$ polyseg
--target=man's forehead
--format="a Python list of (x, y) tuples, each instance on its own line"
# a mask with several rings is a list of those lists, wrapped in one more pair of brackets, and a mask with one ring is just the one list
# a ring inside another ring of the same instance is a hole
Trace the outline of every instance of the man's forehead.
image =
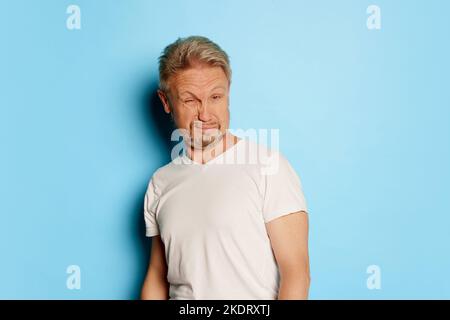
[(226, 78), (226, 74), (224, 72), (222, 68), (214, 66), (207, 67), (193, 67), (182, 70), (180, 70), (173, 75), (173, 78), (179, 81), (184, 81), (192, 80), (201, 81), (209, 81), (212, 79), (221, 79)]
[(226, 91), (228, 87), (228, 80), (224, 72), (221, 69), (214, 72), (209, 72), (203, 73), (198, 70), (195, 72), (183, 71), (179, 74), (175, 75), (174, 76), (171, 82), (171, 86), (173, 90), (179, 94), (183, 93), (188, 92), (194, 93), (198, 91), (206, 91), (221, 90)]

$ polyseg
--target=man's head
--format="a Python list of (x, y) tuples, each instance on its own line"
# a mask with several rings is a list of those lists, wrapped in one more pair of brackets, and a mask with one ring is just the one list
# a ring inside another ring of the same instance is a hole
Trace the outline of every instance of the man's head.
[(158, 94), (163, 104), (165, 112), (171, 114), (177, 128), (185, 131), (184, 140), (189, 146), (200, 149), (220, 140), (229, 127), (229, 93), (231, 81), (231, 72), (228, 55), (216, 44), (205, 37), (192, 36), (185, 38), (180, 38), (165, 48), (159, 59), (159, 68), (160, 86)]

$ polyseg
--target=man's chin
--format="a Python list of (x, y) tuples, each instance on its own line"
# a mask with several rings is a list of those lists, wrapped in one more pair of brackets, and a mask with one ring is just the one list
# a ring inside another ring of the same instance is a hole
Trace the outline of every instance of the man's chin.
[(200, 139), (190, 139), (190, 145), (195, 149), (204, 149), (210, 146), (212, 146), (219, 142), (222, 138), (224, 134), (218, 134), (220, 135), (205, 136), (207, 135), (204, 136)]

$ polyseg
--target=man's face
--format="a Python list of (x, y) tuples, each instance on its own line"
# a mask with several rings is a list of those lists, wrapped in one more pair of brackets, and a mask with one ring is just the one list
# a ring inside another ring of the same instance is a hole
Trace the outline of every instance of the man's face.
[(179, 72), (169, 79), (170, 92), (166, 96), (159, 91), (158, 93), (163, 103), (166, 113), (172, 112), (173, 119), (177, 128), (186, 130), (185, 141), (188, 145), (197, 149), (202, 149), (209, 145), (219, 141), (229, 126), (229, 83), (225, 73), (221, 67), (214, 67), (202, 64), (198, 64), (190, 68)]

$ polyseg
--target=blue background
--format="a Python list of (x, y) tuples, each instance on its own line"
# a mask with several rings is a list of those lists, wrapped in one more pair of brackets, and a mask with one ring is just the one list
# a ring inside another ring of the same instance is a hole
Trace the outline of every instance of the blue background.
[[(113, 299), (136, 299), (147, 267), (150, 241), (145, 238), (142, 212), (145, 189), (154, 170), (170, 161), (167, 120), (154, 93), (158, 82), (157, 58), (164, 47), (180, 36), (205, 35), (222, 46), (230, 55), (233, 72), (231, 103), (231, 128), (280, 128), (280, 147), (302, 179), (310, 211), (311, 299), (385, 299), (450, 298), (449, 140), (450, 2), (446, 1), (200, 1), (61, 1), (0, 1), (0, 51), (0, 298)], [(66, 289), (66, 267), (73, 264), (81, 267), (81, 290)], [(71, 3), (81, 6), (81, 30), (66, 29), (67, 8)], [(381, 30), (368, 30), (366, 8), (373, 3), (381, 8)], [(381, 290), (368, 290), (366, 268), (373, 263), (381, 268)]]

